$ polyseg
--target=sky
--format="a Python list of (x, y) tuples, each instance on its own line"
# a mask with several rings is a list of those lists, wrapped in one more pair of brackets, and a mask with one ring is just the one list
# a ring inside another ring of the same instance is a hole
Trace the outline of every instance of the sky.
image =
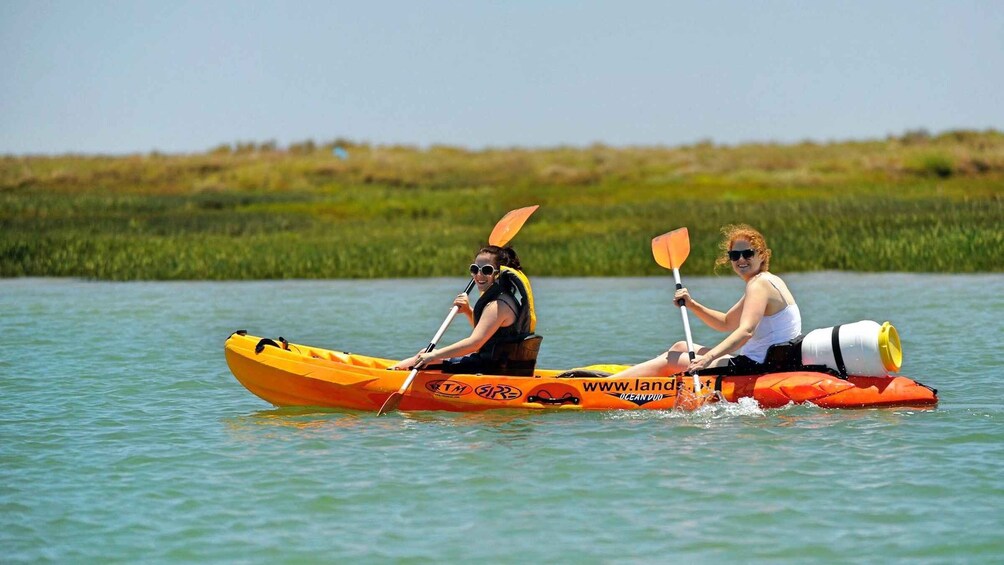
[(723, 144), (874, 139), (920, 129), (936, 133), (952, 129), (1004, 129), (1004, 2), (959, 0), (651, 1), (532, 0), (379, 1), (0, 0), (0, 154), (201, 152), (224, 143), (275, 141), (282, 146), (309, 139), (324, 142), (338, 138), (381, 145), (500, 147), (679, 145), (707, 141)]

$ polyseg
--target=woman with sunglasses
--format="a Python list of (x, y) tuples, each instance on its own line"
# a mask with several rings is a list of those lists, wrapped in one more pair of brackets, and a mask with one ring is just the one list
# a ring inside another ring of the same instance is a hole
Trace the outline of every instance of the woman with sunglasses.
[(728, 332), (728, 336), (713, 348), (694, 344), (696, 359), (689, 361), (688, 344), (684, 341), (677, 342), (664, 354), (614, 375), (614, 377), (667, 376), (684, 371), (689, 373), (709, 367), (729, 365), (744, 368), (755, 368), (763, 364), (769, 347), (787, 342), (801, 335), (801, 316), (792, 294), (782, 279), (768, 271), (771, 254), (761, 233), (747, 224), (727, 225), (722, 230), (724, 237), (720, 246), (723, 252), (716, 260), (716, 268), (730, 263), (734, 272), (745, 281), (745, 291), (741, 299), (726, 312), (714, 310), (694, 300), (686, 288), (677, 290), (674, 297), (674, 305), (683, 300), (687, 308), (711, 328), (721, 332)]
[(452, 344), (434, 349), (427, 353), (423, 351), (394, 365), (392, 369), (409, 370), (417, 366), (449, 373), (480, 373), (518, 375), (532, 374), (540, 339), (532, 333), (535, 328), (535, 315), (529, 282), (521, 271), (519, 258), (511, 247), (501, 247), (489, 245), (479, 250), (469, 270), (481, 297), (472, 308), (467, 293), (458, 294), (453, 303), (467, 317), (473, 328), (471, 335)]

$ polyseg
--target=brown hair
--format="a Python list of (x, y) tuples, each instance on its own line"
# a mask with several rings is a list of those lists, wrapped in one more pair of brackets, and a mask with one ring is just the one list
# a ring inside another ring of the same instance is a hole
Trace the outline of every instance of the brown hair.
[(512, 247), (501, 247), (493, 245), (488, 245), (483, 247), (477, 252), (475, 256), (483, 254), (488, 254), (493, 255), (499, 266), (505, 266), (522, 271), (519, 258), (515, 251)]
[(719, 267), (731, 264), (728, 254), (734, 242), (739, 239), (747, 240), (762, 260), (760, 272), (769, 270), (771, 251), (767, 246), (764, 236), (757, 230), (746, 224), (730, 224), (723, 227), (721, 231), (724, 236), (719, 245), (721, 253), (716, 259), (715, 264), (716, 272)]

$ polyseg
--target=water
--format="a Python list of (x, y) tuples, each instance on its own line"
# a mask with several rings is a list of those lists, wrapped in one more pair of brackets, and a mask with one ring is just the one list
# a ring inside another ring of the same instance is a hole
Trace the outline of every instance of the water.
[[(940, 390), (941, 404), (931, 411), (901, 409), (832, 411), (803, 406), (766, 411), (749, 404), (716, 405), (691, 414), (669, 412), (396, 414), (381, 418), (365, 413), (273, 408), (247, 392), (231, 376), (223, 360), (223, 340), (235, 329), (325, 347), (402, 358), (425, 346), (464, 280), (319, 281), (207, 283), (100, 283), (55, 279), (0, 280), (0, 532), (0, 560), (7, 562), (384, 562), (663, 562), (932, 562), (998, 563), (1004, 558), (1004, 410), (1004, 377), (998, 352), (1004, 328), (1004, 276), (861, 275), (826, 273), (786, 276), (804, 312), (806, 329), (862, 319), (891, 320), (901, 332), (906, 353), (904, 373)], [(678, 311), (669, 304), (670, 278), (641, 279), (535, 279), (544, 367), (644, 360), (683, 335)], [(726, 309), (742, 292), (736, 277), (685, 279), (698, 300)], [(695, 341), (708, 343), (719, 336), (695, 321)], [(445, 339), (463, 336), (460, 322)]]

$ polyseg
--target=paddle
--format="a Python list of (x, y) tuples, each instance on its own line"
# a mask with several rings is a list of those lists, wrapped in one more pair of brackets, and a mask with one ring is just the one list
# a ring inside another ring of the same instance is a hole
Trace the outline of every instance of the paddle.
[[(655, 260), (661, 266), (673, 271), (677, 290), (683, 288), (680, 277), (679, 269), (689, 255), (690, 246), (688, 229), (684, 227), (656, 237), (652, 241), (652, 249)], [(682, 298), (678, 302), (682, 316), (690, 361), (696, 358), (691, 332), (687, 309)], [(700, 384), (696, 371), (693, 376), (695, 394), (700, 394)]]
[[(539, 207), (535, 205), (510, 211), (496, 224), (489, 237), (489, 244), (501, 247), (506, 245), (518, 232), (529, 217)], [(396, 409), (418, 372), (420, 368), (417, 364), (404, 381), (399, 389), (388, 397), (378, 412), (379, 417)], [(427, 353), (432, 351), (458, 312), (459, 308), (455, 304), (451, 309), (447, 317), (423, 352)], [(475, 284), (473, 275), (463, 292), (468, 295), (473, 289)]]

